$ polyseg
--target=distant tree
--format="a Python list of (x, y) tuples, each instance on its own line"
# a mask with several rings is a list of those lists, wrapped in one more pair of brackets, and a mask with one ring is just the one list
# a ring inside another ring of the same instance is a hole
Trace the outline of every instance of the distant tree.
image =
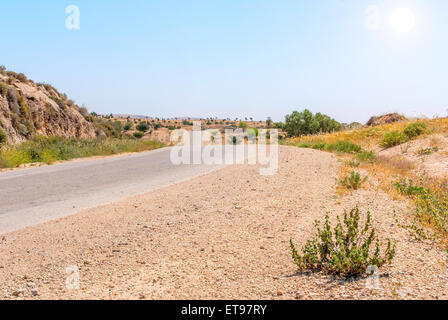
[(266, 123), (268, 128), (271, 128), (273, 123), (272, 119), (270, 118), (272, 117), (268, 117)]
[(328, 116), (320, 113), (314, 114), (310, 111), (306, 109), (302, 112), (295, 111), (291, 114), (286, 116), (285, 121), (284, 129), (289, 136), (298, 136), (312, 134), (333, 132), (341, 129), (341, 124), (336, 121)]
[(249, 127), (248, 126), (247, 122), (245, 122), (241, 121), (240, 123), (239, 121), (239, 128), (241, 128), (245, 130)]
[(128, 131), (132, 129), (133, 127), (133, 126), (132, 122), (128, 121), (124, 126), (124, 131)]

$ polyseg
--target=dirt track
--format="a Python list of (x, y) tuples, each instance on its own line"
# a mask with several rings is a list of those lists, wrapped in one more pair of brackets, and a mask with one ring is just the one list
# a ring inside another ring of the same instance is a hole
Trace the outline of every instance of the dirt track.
[[(410, 212), (406, 203), (390, 200), (386, 194), (364, 190), (342, 197), (335, 194), (338, 163), (335, 156), (317, 151), (290, 147), (280, 147), (280, 172), (274, 176), (260, 176), (256, 166), (232, 166), (180, 184), (105, 206), (87, 210), (79, 214), (8, 234), (0, 239), (0, 298), (73, 299), (111, 298), (132, 299), (305, 299), (448, 298), (448, 275), (445, 262), (446, 254), (432, 242), (419, 243), (412, 240), (411, 236), (395, 222), (394, 212), (401, 223), (406, 222)], [(314, 219), (322, 219), (327, 211), (338, 214), (358, 204), (363, 213), (370, 209), (378, 234), (397, 240), (397, 255), (392, 266), (381, 269), (380, 290), (367, 289), (365, 279), (349, 282), (320, 274), (297, 274), (290, 255), (289, 242), (291, 236), (300, 247), (314, 232)], [(66, 289), (67, 266), (77, 266), (80, 271), (80, 290)]]

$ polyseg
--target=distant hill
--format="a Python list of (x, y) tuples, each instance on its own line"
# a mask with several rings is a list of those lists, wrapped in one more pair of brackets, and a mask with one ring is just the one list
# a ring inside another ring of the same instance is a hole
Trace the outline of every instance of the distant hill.
[(46, 136), (58, 136), (70, 138), (93, 138), (104, 134), (103, 130), (95, 125), (93, 117), (88, 112), (85, 108), (80, 108), (64, 94), (59, 93), (55, 88), (48, 84), (39, 84), (27, 79), (25, 75), (16, 73), (11, 71), (6, 71), (4, 67), (0, 67), (0, 135), (6, 136), (7, 143), (18, 143), (27, 139), (36, 134)]

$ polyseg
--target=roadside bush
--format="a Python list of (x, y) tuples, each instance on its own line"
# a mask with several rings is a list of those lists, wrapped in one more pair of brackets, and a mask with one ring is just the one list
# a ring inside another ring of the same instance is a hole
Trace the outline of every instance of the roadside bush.
[(290, 137), (297, 137), (297, 136), (314, 134), (323, 133), (327, 133), (337, 131), (341, 129), (341, 124), (336, 121), (328, 116), (318, 113), (314, 115), (311, 111), (305, 110), (302, 112), (295, 111), (290, 115), (286, 115), (284, 129)]
[[(316, 234), (313, 239), (308, 241), (299, 254), (291, 238), (290, 243), (293, 260), (300, 271), (320, 271), (343, 276), (348, 277), (356, 276), (366, 274), (369, 266), (374, 266), (381, 268), (383, 265), (391, 263), (395, 255), (396, 246), (391, 243), (390, 239), (387, 240), (387, 247), (382, 256), (379, 240), (371, 223), (371, 214), (368, 212), (364, 227), (360, 229), (360, 212), (357, 207), (348, 213), (344, 212), (343, 221), (338, 215), (336, 228), (332, 229), (328, 213), (322, 227), (319, 221), (315, 221)], [(376, 245), (374, 250), (370, 248), (375, 241)]]
[(405, 128), (404, 133), (408, 139), (413, 139), (425, 133), (428, 129), (425, 123), (420, 122), (416, 122), (416, 123), (411, 124)]
[(358, 190), (361, 186), (367, 179), (367, 177), (366, 176), (363, 180), (358, 172), (352, 171), (349, 176), (345, 177), (341, 182), (341, 185), (347, 188), (347, 189)]
[(383, 139), (380, 144), (381, 147), (386, 148), (390, 148), (404, 143), (408, 141), (408, 139), (406, 135), (398, 131), (392, 131), (385, 134)]
[(143, 132), (139, 131), (138, 131), (134, 133), (133, 136), (138, 139), (139, 139), (143, 138), (144, 134)]

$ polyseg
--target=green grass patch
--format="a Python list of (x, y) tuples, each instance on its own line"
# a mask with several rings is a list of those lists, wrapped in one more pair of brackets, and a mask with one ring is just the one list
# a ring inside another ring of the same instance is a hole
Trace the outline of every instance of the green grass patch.
[(354, 154), (362, 152), (362, 147), (358, 145), (348, 141), (339, 141), (335, 143), (315, 142), (306, 142), (298, 144), (298, 147), (305, 148), (310, 148), (323, 151), (343, 153), (350, 153)]
[(95, 156), (103, 156), (131, 152), (140, 152), (160, 148), (164, 146), (162, 143), (149, 140), (139, 140), (127, 138), (117, 139), (119, 138), (93, 139), (70, 139), (59, 137), (51, 137), (35, 136), (30, 140), (18, 145), (10, 146), (5, 146), (0, 149), (0, 168), (12, 168), (17, 167), (23, 164), (36, 162), (51, 163), (61, 160), (69, 160), (77, 158), (83, 158)]

